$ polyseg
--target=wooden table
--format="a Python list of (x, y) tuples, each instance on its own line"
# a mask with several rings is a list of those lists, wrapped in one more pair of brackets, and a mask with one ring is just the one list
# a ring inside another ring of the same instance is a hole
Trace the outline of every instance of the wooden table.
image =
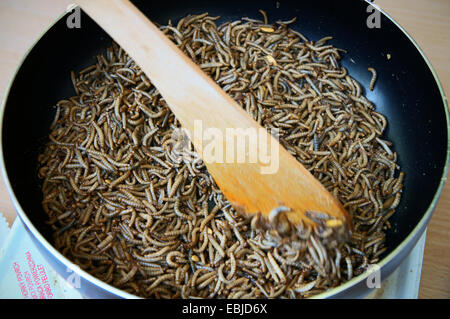
[[(396, 19), (418, 43), (430, 60), (442, 83), (445, 92), (450, 92), (450, 0), (378, 0), (374, 2)], [(0, 5), (0, 98), (3, 99), (6, 88), (23, 55), (50, 23), (65, 10), (67, 2), (59, 0), (1, 0)], [(428, 228), (427, 239), (423, 264), (420, 294), (420, 298), (450, 298), (450, 184), (446, 183), (443, 191)], [(11, 224), (16, 215), (2, 178), (0, 182), (0, 210)]]

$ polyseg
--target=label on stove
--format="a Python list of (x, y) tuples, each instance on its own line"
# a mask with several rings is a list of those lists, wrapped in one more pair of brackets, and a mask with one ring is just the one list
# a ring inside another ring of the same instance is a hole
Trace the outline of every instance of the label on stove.
[[(17, 218), (12, 227), (1, 242), (2, 246), (0, 250), (0, 298), (4, 298), (45, 299), (80, 298), (82, 297), (77, 290), (70, 285), (49, 266), (32, 241), (19, 218)], [(6, 229), (2, 226), (3, 236)], [(0, 223), (4, 222), (0, 218)]]

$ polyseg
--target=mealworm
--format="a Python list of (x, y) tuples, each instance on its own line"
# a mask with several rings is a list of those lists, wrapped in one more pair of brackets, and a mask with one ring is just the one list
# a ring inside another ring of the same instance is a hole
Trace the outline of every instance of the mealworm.
[(121, 279), (116, 282), (116, 285), (122, 285), (127, 282), (131, 280), (135, 275), (138, 270), (138, 268), (137, 266), (133, 266), (129, 273), (125, 274)]
[(377, 73), (375, 69), (370, 67), (369, 66), (368, 71), (370, 71), (372, 73), (372, 77), (370, 81), (369, 88), (372, 92), (373, 91), (375, 83), (377, 79)]

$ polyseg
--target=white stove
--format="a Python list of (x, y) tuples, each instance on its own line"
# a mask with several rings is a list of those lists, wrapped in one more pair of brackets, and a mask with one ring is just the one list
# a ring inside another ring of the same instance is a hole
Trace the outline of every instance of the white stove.
[[(19, 298), (44, 298), (73, 299), (84, 298), (76, 289), (70, 285), (50, 267), (35, 246), (19, 218), (16, 219), (12, 227), (10, 229), (0, 212), (0, 275), (0, 298), (6, 299)], [(423, 256), (426, 236), (425, 232), (410, 254), (394, 272), (387, 278), (383, 280), (380, 288), (376, 288), (365, 298), (374, 299), (389, 299), (393, 298), (402, 299), (411, 299), (418, 298)]]

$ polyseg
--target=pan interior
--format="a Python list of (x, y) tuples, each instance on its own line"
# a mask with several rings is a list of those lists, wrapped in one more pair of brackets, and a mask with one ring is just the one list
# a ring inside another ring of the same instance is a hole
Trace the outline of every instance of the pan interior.
[[(398, 163), (406, 175), (402, 200), (395, 214), (391, 219), (392, 229), (387, 235), (388, 254), (405, 239), (426, 212), (438, 188), (445, 166), (447, 147), (447, 125), (443, 102), (436, 81), (419, 52), (403, 32), (388, 19), (381, 14), (380, 28), (369, 28), (366, 23), (370, 14), (364, 1), (334, 1), (330, 0), (314, 1), (227, 1), (217, 2), (197, 0), (183, 1), (164, 0), (155, 2), (135, 1), (136, 5), (154, 22), (166, 25), (170, 18), (174, 24), (183, 16), (208, 12), (212, 16), (221, 15), (219, 23), (244, 17), (261, 18), (258, 9), (266, 10), (271, 22), (290, 19), (296, 15), (297, 21), (290, 26), (313, 41), (330, 35), (335, 38), (329, 43), (348, 51), (343, 56), (342, 64), (362, 86), (365, 94), (376, 106), (376, 110), (386, 116), (389, 123), (384, 137), (394, 143), (393, 149), (399, 154)], [(95, 55), (104, 53), (111, 42), (110, 37), (86, 15), (81, 15), (81, 28), (68, 29), (65, 15), (41, 39), (31, 51), (18, 72), (8, 96), (3, 122), (3, 151), (7, 175), (15, 195), (21, 207), (38, 230), (52, 243), (51, 237), (41, 205), (42, 196), (37, 173), (37, 157), (47, 139), (55, 110), (51, 107), (62, 99), (74, 95), (69, 71), (79, 71), (95, 62)], [(368, 89), (371, 76), (368, 67), (377, 69), (378, 77), (374, 92)]]

